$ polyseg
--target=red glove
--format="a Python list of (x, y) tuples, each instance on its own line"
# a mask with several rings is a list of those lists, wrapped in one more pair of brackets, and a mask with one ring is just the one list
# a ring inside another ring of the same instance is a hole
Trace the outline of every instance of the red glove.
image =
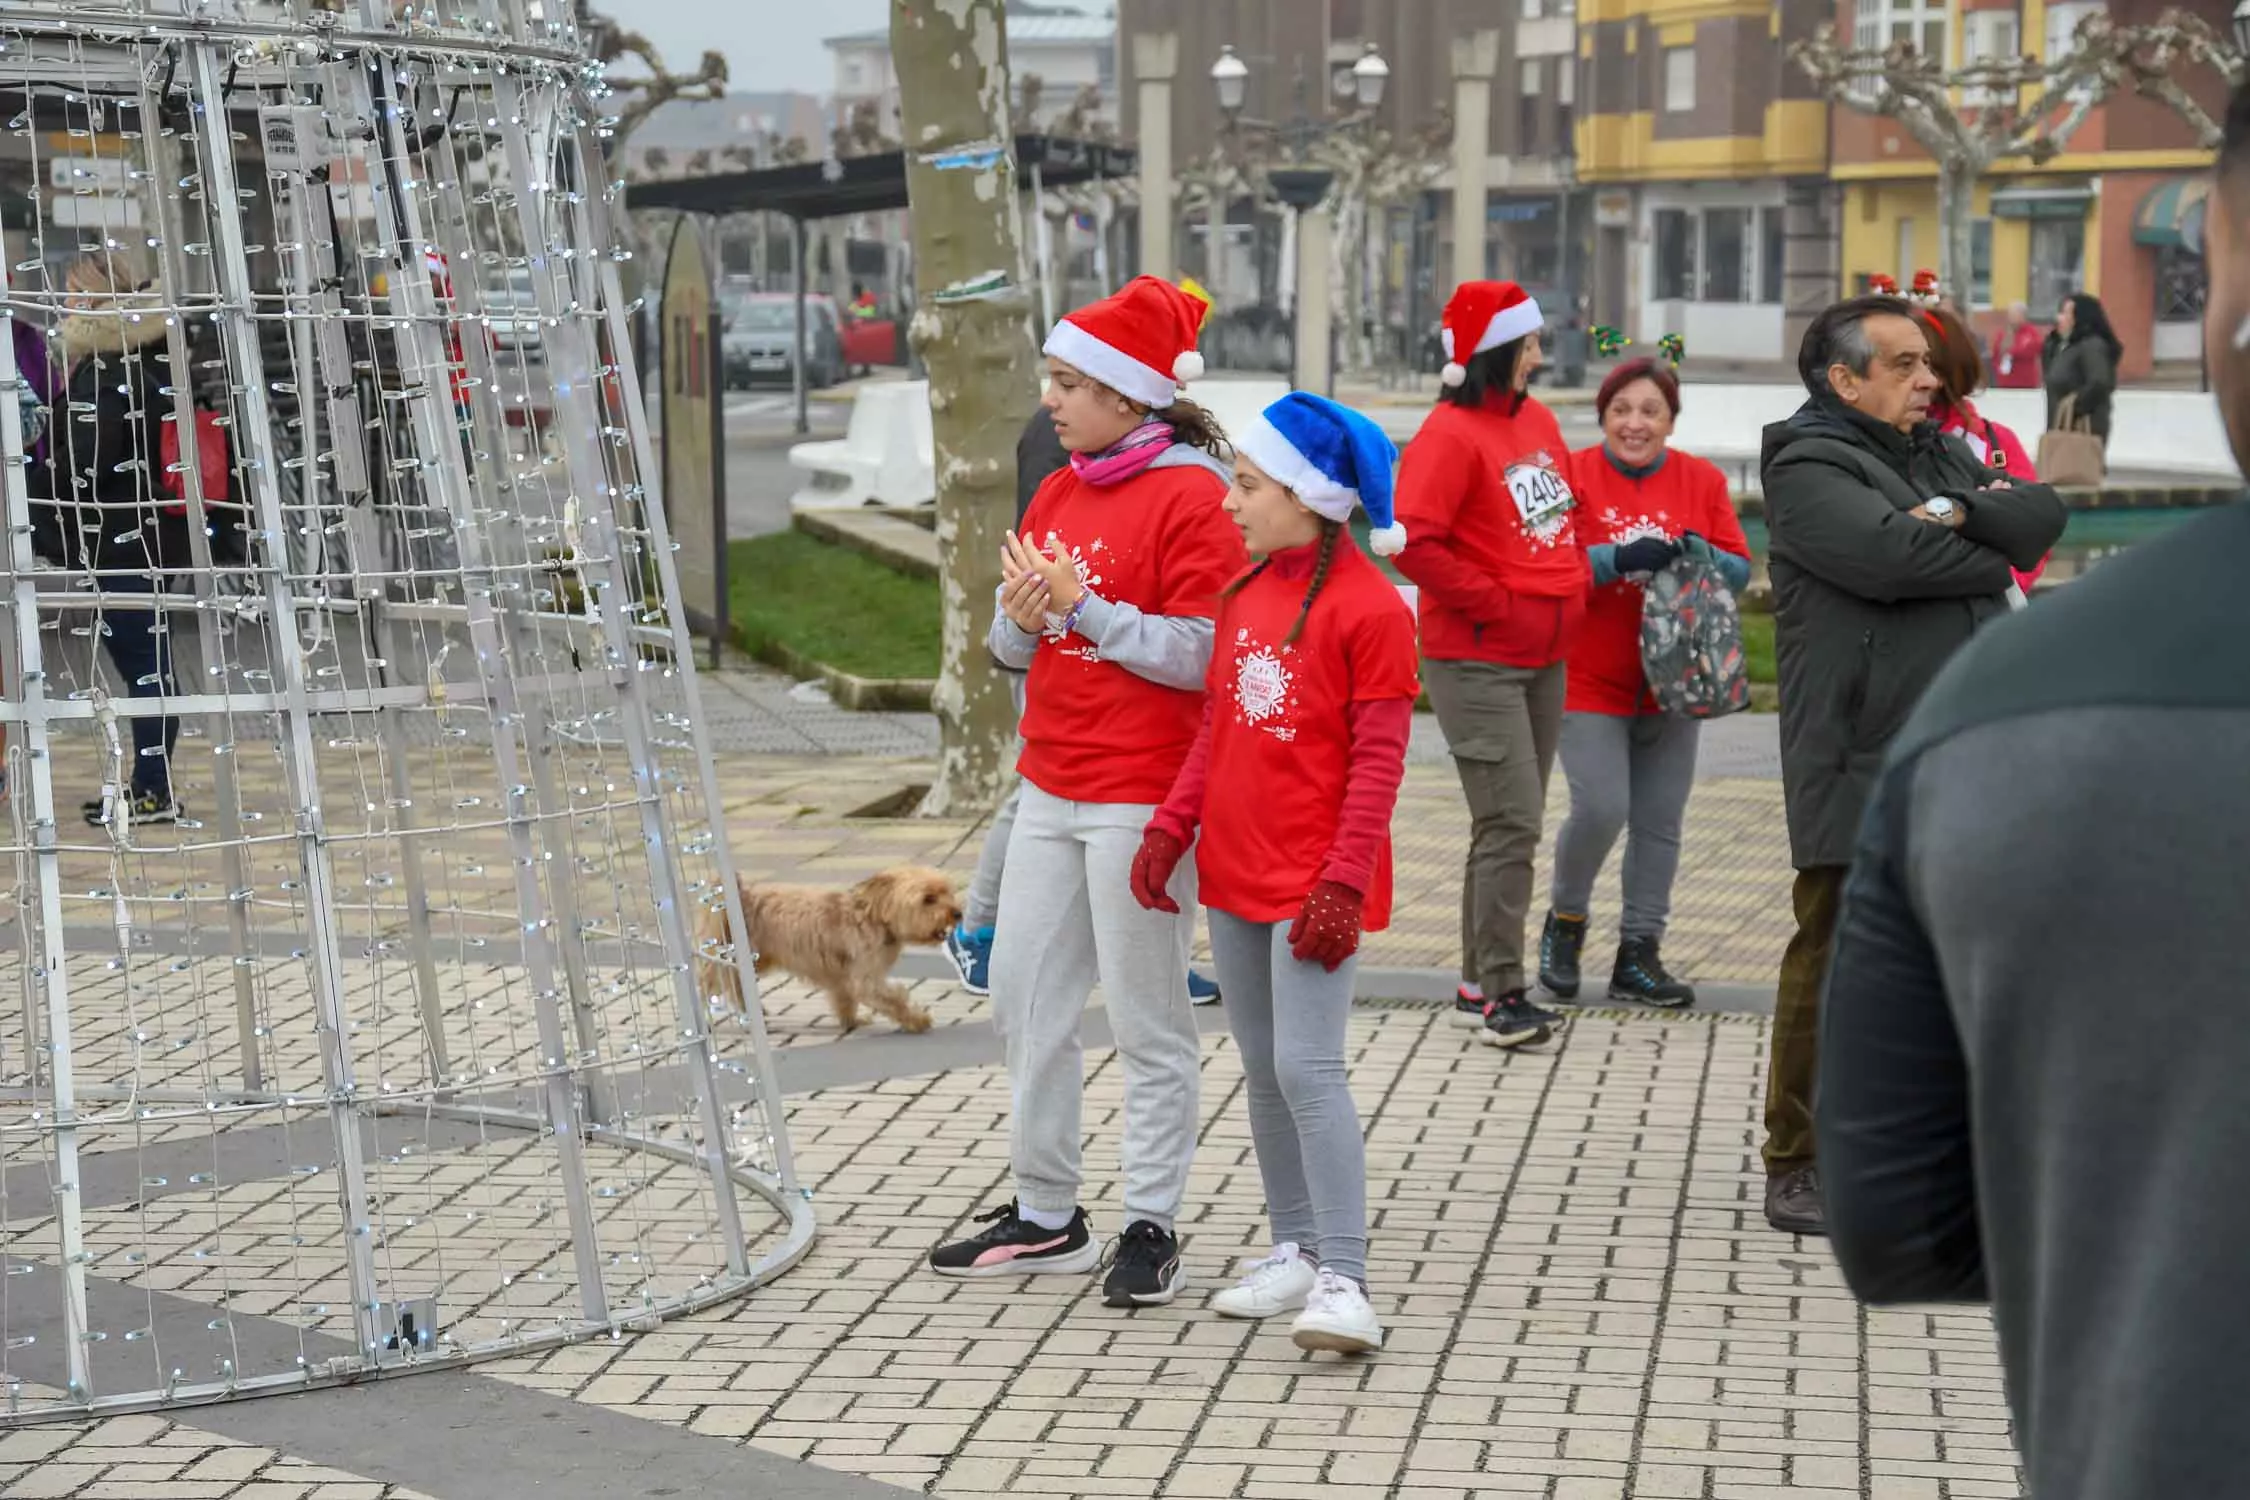
[(1301, 962), (1319, 962), (1331, 973), (1358, 950), (1362, 929), (1364, 897), (1360, 891), (1334, 881), (1320, 881), (1308, 895), (1288, 934), (1293, 956)]
[(1130, 882), (1132, 893), (1139, 904), (1149, 910), (1177, 914), (1181, 908), (1167, 893), (1168, 882), (1186, 850), (1186, 845), (1171, 833), (1152, 826), (1144, 831), (1143, 839), (1131, 865)]

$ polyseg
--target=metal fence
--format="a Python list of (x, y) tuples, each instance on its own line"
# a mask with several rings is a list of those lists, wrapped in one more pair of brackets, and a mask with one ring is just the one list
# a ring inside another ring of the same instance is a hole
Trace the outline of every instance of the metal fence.
[(15, 0), (0, 12), (0, 280), (14, 338), (0, 340), (0, 438), (8, 538), (0, 564), (0, 725), (7, 730), (0, 919), (0, 1421), (199, 1401), (445, 1364), (643, 1325), (751, 1289), (805, 1253), (814, 1223), (795, 1181), (753, 984), (745, 1012), (718, 998), (736, 953), (698, 931), (740, 915), (631, 352), (600, 98), (563, 0)]

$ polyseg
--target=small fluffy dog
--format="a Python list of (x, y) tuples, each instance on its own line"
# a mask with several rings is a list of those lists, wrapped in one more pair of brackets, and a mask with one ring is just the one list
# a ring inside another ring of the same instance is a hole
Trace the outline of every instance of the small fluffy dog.
[[(883, 1013), (908, 1032), (925, 1032), (932, 1018), (888, 978), (903, 945), (938, 943), (961, 918), (962, 908), (950, 879), (935, 868), (905, 866), (884, 870), (845, 890), (776, 883), (741, 882), (740, 895), (758, 976), (777, 969), (795, 975), (824, 992), (840, 1025), (848, 1032), (862, 1024), (864, 1006)], [(699, 979), (705, 994), (723, 994), (738, 1011), (744, 1003), (736, 969), (712, 957), (729, 943), (724, 905), (706, 909), (697, 929)]]

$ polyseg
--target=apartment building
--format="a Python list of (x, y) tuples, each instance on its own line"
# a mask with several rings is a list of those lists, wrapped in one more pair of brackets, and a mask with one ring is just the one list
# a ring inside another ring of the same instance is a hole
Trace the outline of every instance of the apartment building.
[[(2043, 163), (2005, 161), (1976, 188), (1972, 282), (1964, 301), (1988, 327), (2011, 302), (2022, 301), (2043, 322), (2073, 290), (2100, 296), (2126, 348), (2122, 374), (2137, 379), (2164, 365), (2189, 374), (2200, 363), (2204, 274), (2195, 227), (2211, 157), (2176, 113), (2158, 103), (2128, 93), (2096, 107), (2055, 156)], [(1938, 231), (1934, 165), (1893, 122), (1838, 108), (1832, 122), (1833, 177), (1841, 187), (1841, 262), (1843, 289), (1857, 288), (1877, 272), (1897, 276), (1938, 262)], [(1982, 57), (2026, 54), (2054, 59), (2068, 52), (2078, 22), (2102, 0), (1842, 0), (1835, 19), (1864, 45), (1911, 35), (1955, 66)], [(2178, 78), (2216, 118), (2224, 105), (2224, 87), (2214, 70), (2189, 67)], [(2172, 0), (2110, 0), (2107, 10), (2121, 25), (2154, 21)], [(2232, 23), (2230, 0), (2189, 0), (2183, 5), (2226, 35)]]

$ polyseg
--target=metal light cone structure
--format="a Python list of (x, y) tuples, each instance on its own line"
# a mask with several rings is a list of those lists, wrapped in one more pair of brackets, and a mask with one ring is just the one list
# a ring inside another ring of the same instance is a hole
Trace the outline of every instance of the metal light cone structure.
[[(0, 13), (0, 289), (20, 338), (1, 338), (0, 722), (6, 733), (0, 952), (0, 1421), (188, 1403), (436, 1366), (643, 1326), (748, 1291), (804, 1255), (815, 1225), (795, 1178), (747, 954), (697, 932), (715, 912), (741, 919), (634, 363), (615, 190), (602, 166), (603, 93), (566, 0), (12, 0)], [(169, 774), (178, 822), (133, 801)], [(724, 969), (740, 969), (747, 1013), (718, 999)]]

